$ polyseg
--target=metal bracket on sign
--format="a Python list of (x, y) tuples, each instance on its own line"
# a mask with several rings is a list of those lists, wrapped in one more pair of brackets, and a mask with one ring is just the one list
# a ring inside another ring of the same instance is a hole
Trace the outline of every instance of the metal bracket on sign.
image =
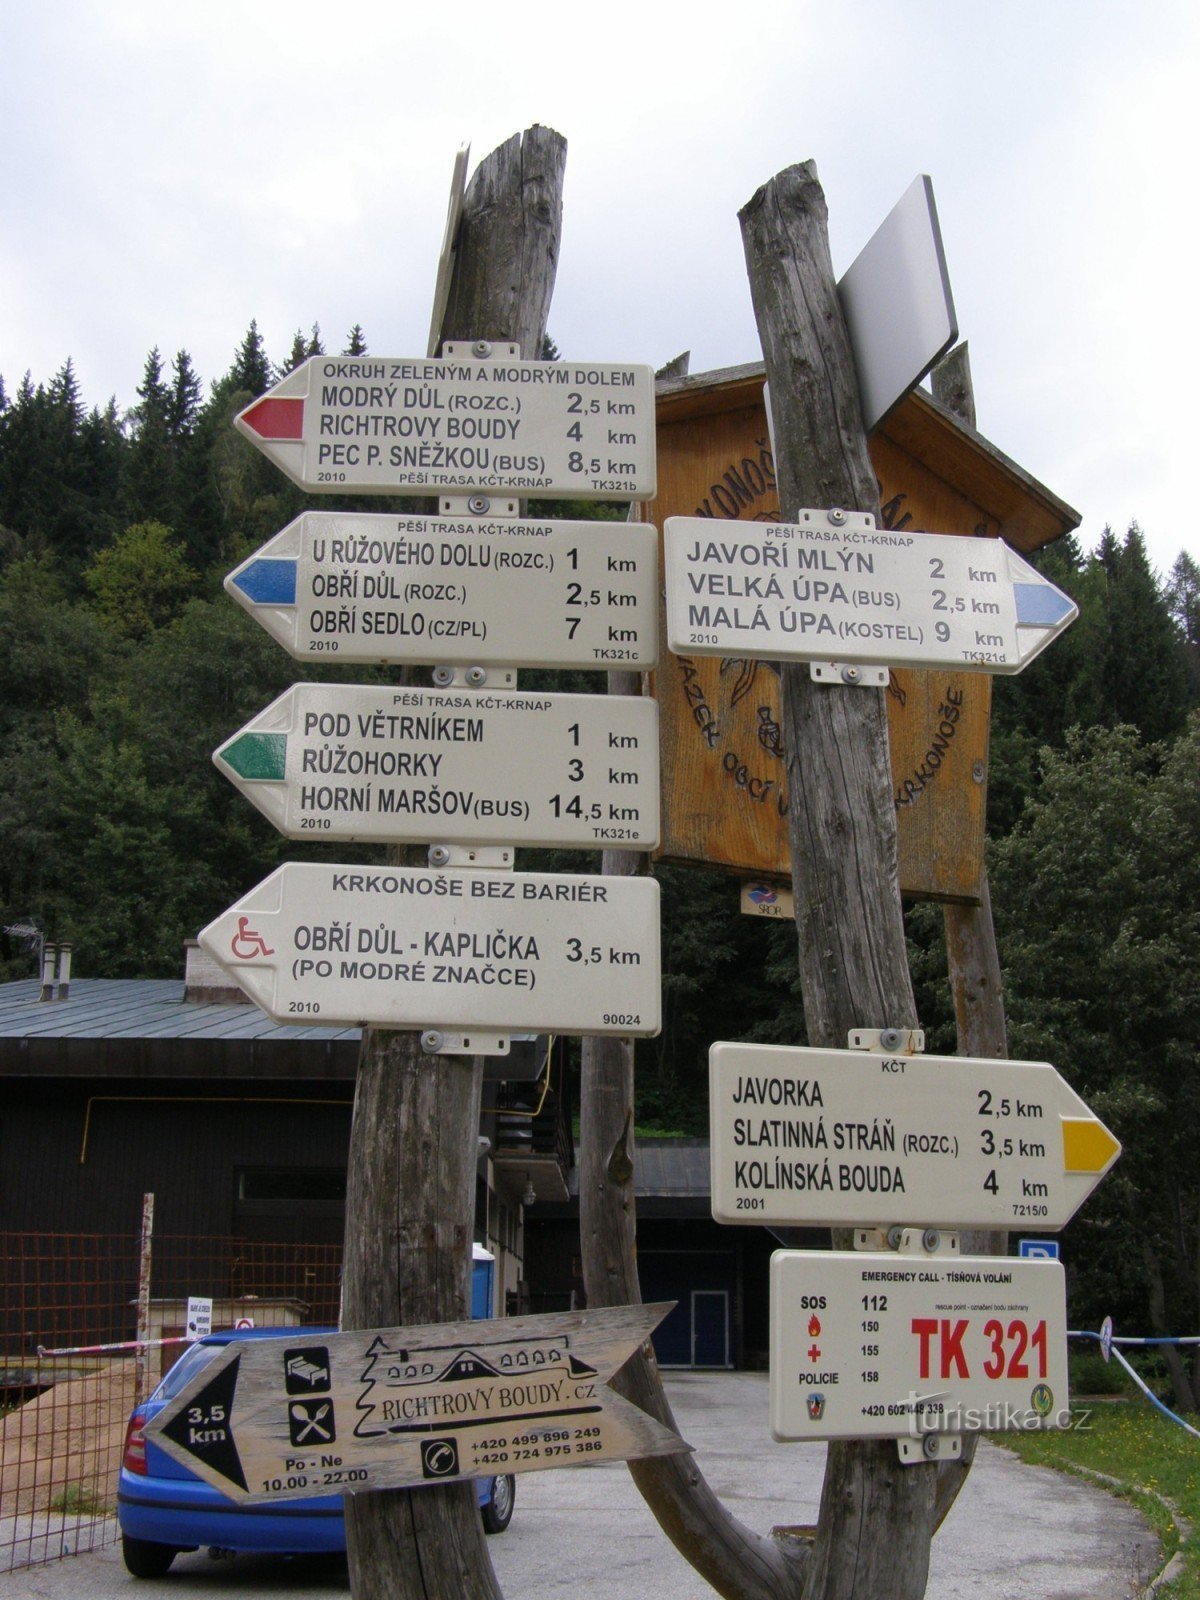
[(467, 520), (485, 517), (498, 520), (512, 519), (518, 516), (520, 502), (515, 498), (504, 496), (490, 496), (484, 492), (466, 496), (439, 496), (439, 515)]
[(442, 359), (449, 360), (455, 359), (462, 360), (508, 359), (521, 360), (521, 349), (519, 343), (504, 341), (491, 341), (484, 339), (473, 340), (445, 341), (442, 347)]
[(498, 846), (482, 847), (457, 844), (436, 844), (429, 847), (428, 856), (429, 866), (441, 869), (468, 868), (497, 871), (511, 871), (515, 863), (515, 852), (512, 846)]
[[(957, 1257), (959, 1253), (959, 1236), (956, 1230), (931, 1227), (903, 1227), (888, 1230), (889, 1243), (900, 1255), (915, 1256)], [(899, 1235), (895, 1243), (891, 1244), (892, 1235)]]
[(959, 1255), (959, 1236), (956, 1231), (937, 1228), (909, 1228), (893, 1225), (889, 1227), (861, 1227), (854, 1230), (853, 1249), (864, 1251), (878, 1251), (889, 1250), (912, 1256), (955, 1256)]
[(440, 688), (452, 687), (479, 690), (486, 688), (514, 689), (517, 685), (517, 672), (516, 668), (451, 665), (442, 664), (432, 669), (433, 686)]
[(848, 1049), (867, 1052), (885, 1053), (891, 1055), (914, 1055), (923, 1053), (925, 1046), (925, 1032), (918, 1028), (891, 1028), (879, 1029), (861, 1028), (852, 1030), (848, 1034)]
[(420, 1036), (421, 1049), (428, 1055), (473, 1055), (506, 1056), (510, 1053), (510, 1036), (480, 1029), (472, 1029), (469, 1033), (455, 1032), (439, 1029), (425, 1029)]
[[(929, 1227), (925, 1228), (893, 1226), (889, 1228), (859, 1228), (854, 1230), (854, 1246), (856, 1250), (873, 1250), (888, 1249), (907, 1257), (957, 1257), (959, 1253), (959, 1236), (956, 1231)], [(905, 1465), (957, 1459), (962, 1455), (962, 1435), (955, 1433), (928, 1430), (896, 1440), (900, 1463)]]
[(962, 1456), (962, 1435), (929, 1431), (914, 1437), (903, 1437), (896, 1440), (900, 1462), (905, 1465), (957, 1459)]
[(856, 687), (883, 688), (888, 685), (890, 674), (889, 667), (853, 663), (823, 662), (810, 662), (810, 678), (817, 683), (839, 683), (845, 686)]

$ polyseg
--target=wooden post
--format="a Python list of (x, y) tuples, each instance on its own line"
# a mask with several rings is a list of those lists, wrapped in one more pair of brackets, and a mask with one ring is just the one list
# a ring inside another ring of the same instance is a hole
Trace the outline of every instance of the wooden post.
[[(364, 1030), (350, 1146), (343, 1290), (343, 1325), (352, 1329), (463, 1320), (469, 1315), (469, 1286), (483, 1060), (423, 1055), (416, 1032)], [(468, 186), (442, 338), (517, 341), (527, 359), (539, 355), (557, 264), (566, 141), (550, 130), (536, 126), (511, 139), (482, 163)], [(346, 1521), (352, 1590), (357, 1600), (498, 1600), (501, 1594), (486, 1549), (472, 1483), (346, 1497)]]
[(148, 1383), (147, 1345), (150, 1337), (151, 1284), (155, 1196), (147, 1192), (143, 1197), (140, 1242), (137, 1305), (137, 1347), (135, 1351), (134, 1369), (135, 1375), (134, 1402), (137, 1407), (147, 1398), (153, 1385)]
[[(581, 1085), (580, 1230), (584, 1283), (590, 1307), (636, 1304), (642, 1300), (636, 1260), (636, 1214), (633, 1189), (634, 1041), (592, 1036), (583, 1040)], [(630, 1473), (666, 1536), (709, 1584), (728, 1600), (799, 1600), (803, 1578), (803, 1547), (794, 1542), (776, 1542), (745, 1527), (720, 1502), (691, 1454), (628, 1461)], [(649, 1342), (613, 1379), (613, 1388), (668, 1427), (676, 1427)], [(601, 856), (604, 875), (632, 876), (644, 869), (644, 857), (632, 851), (608, 850)], [(638, 674), (609, 673), (607, 690), (612, 694), (638, 694), (642, 688)]]
[[(978, 904), (947, 904), (944, 908), (944, 929), (949, 981), (956, 1017), (959, 1055), (1006, 1059), (1008, 1054), (1001, 971), (993, 921), (986, 864), (980, 873), (980, 899)], [(977, 423), (968, 349), (965, 342), (952, 349), (933, 370), (932, 379), (934, 397), (973, 429)], [(939, 1465), (935, 1519), (938, 1527), (954, 1502), (972, 1466), (979, 1436), (971, 1433), (964, 1438), (961, 1458)], [(964, 1254), (1006, 1255), (1008, 1251), (1008, 1234), (1000, 1230), (961, 1230), (960, 1248)]]
[[(918, 1019), (907, 965), (897, 873), (896, 838), (882, 691), (814, 684), (802, 665), (787, 664), (782, 673), (784, 744), (788, 754), (789, 818), (801, 982), (810, 1045), (845, 1048), (851, 1027), (914, 1027)], [(774, 419), (775, 458), (783, 520), (795, 520), (803, 507), (879, 512), (852, 360), (828, 251), (825, 200), (813, 164), (788, 168), (757, 192), (740, 213), (751, 291), (763, 349)], [(935, 1506), (936, 1468), (925, 1464), (901, 1467), (894, 1442), (830, 1444), (817, 1534), (804, 1589), (806, 1600), (920, 1600), (926, 1585)]]
[[(1001, 971), (992, 915), (986, 868), (982, 871), (980, 900), (977, 905), (946, 904), (944, 912), (948, 970), (957, 1023), (959, 1055), (1006, 1058), (1008, 1054)], [(932, 374), (934, 397), (973, 429), (976, 415), (968, 352), (965, 342), (946, 355)], [(1007, 1234), (985, 1232), (964, 1241), (962, 1250), (1003, 1254), (1007, 1249)]]

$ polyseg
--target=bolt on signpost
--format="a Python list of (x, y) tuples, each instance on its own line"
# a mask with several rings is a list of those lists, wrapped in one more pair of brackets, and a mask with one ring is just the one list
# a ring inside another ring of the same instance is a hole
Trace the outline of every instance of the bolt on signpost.
[[(560, 696), (519, 694), (515, 669), (523, 665), (652, 664), (657, 652), (652, 557), (642, 534), (609, 524), (547, 524), (523, 516), (517, 496), (628, 499), (654, 493), (653, 379), (647, 367), (523, 361), (521, 342), (498, 336), (450, 340), (431, 358), (315, 358), (244, 410), (238, 428), (297, 482), (322, 494), (438, 491), (438, 515), (421, 519), (307, 512), (228, 578), (229, 592), (298, 658), (433, 664), (435, 687), (385, 693), (300, 684), (224, 745), (217, 763), (288, 834), (428, 843), (429, 869), (285, 866), (204, 931), (203, 942), (247, 990), (282, 1020), (337, 1014), (419, 1034), (367, 1033), (360, 1065), (348, 1214), (345, 1309), (386, 1341), (395, 1325), (370, 1321), (369, 1307), (436, 1308), (454, 1299), (463, 1238), (470, 1239), (481, 1052), (506, 1053), (513, 1028), (656, 1033), (659, 1025), (657, 886), (512, 872), (515, 842), (596, 842), (596, 828), (618, 828), (643, 850), (657, 838), (657, 727), (639, 711), (585, 709)], [(443, 260), (447, 324), (507, 327), (536, 349), (543, 334), (561, 206), (562, 140), (534, 128), (484, 162), (465, 197), (454, 271)], [(475, 1522), (432, 1494), (419, 1497), (403, 1525), (373, 1493), (348, 1506), (348, 1538), (356, 1593), (496, 1595)], [(608, 1454), (688, 1448), (651, 1424), (603, 1446)], [(515, 740), (545, 773), (522, 772), (505, 747)], [(461, 1451), (462, 1477), (493, 1469)], [(529, 1424), (539, 1436), (560, 1426), (551, 1413)], [(515, 244), (524, 255), (515, 275), (501, 259)], [(391, 1231), (376, 1226), (381, 1206), (395, 1219)]]

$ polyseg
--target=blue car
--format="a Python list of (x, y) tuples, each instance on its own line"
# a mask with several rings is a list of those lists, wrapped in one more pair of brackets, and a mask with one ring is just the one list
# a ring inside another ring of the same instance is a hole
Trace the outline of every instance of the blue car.
[[(127, 1425), (118, 1486), (118, 1514), (125, 1566), (135, 1578), (156, 1578), (166, 1574), (176, 1554), (205, 1547), (218, 1551), (288, 1554), (344, 1553), (346, 1546), (342, 1496), (331, 1495), (250, 1506), (233, 1501), (175, 1461), (145, 1437), (145, 1424), (229, 1342), (258, 1338), (295, 1338), (299, 1330), (273, 1328), (218, 1332), (190, 1346), (145, 1403), (134, 1410)], [(515, 1483), (511, 1475), (476, 1479), (476, 1490), (485, 1533), (499, 1533), (509, 1525), (515, 1500)], [(334, 1329), (305, 1329), (304, 1333), (330, 1333)]]

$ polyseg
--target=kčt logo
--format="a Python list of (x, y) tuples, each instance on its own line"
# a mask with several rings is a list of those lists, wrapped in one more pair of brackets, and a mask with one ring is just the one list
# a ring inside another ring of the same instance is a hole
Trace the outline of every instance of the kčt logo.
[(1048, 1385), (1041, 1383), (1034, 1387), (1031, 1393), (1030, 1401), (1033, 1411), (1041, 1418), (1048, 1417), (1053, 1409), (1054, 1401), (1053, 1391)]

